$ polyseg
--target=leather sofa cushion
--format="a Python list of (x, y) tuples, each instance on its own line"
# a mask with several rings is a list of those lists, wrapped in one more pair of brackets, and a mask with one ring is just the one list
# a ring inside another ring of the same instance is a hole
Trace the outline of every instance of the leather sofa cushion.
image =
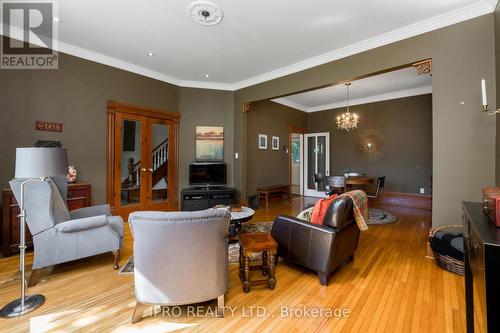
[(323, 225), (331, 227), (339, 230), (344, 228), (355, 222), (352, 199), (346, 196), (341, 196), (333, 201), (326, 211), (323, 221)]

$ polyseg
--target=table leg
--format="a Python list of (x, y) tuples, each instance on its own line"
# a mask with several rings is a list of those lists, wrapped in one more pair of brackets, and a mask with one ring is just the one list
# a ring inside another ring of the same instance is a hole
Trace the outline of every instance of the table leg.
[(268, 273), (268, 255), (267, 251), (263, 251), (262, 254), (262, 273), (265, 277)]
[(275, 273), (275, 254), (269, 254), (268, 263), (269, 263), (268, 270), (268, 285), (269, 289), (273, 290), (274, 289), (276, 284)]
[(244, 263), (244, 259), (242, 247), (240, 244), (239, 255), (239, 264), (240, 276), (243, 276), (245, 261)]
[(244, 273), (243, 290), (246, 294), (247, 293), (250, 291), (250, 259), (249, 257), (245, 255), (244, 258)]

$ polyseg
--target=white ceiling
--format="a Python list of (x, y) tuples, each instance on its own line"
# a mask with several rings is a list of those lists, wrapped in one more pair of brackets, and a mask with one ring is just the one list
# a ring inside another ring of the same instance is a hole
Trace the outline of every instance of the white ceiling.
[[(387, 100), (432, 93), (432, 78), (430, 74), (418, 75), (415, 68), (411, 67), (361, 79), (351, 82), (350, 91), (350, 105), (357, 105)], [(347, 92), (345, 84), (341, 84), (333, 86), (288, 96), (281, 98), (271, 100), (306, 112), (314, 112), (343, 107), (347, 106)]]
[[(59, 51), (74, 55), (182, 86), (235, 90), (285, 75), (452, 24), (492, 12), (498, 0), (379, 0), (375, 1), (357, 0), (343, 1), (321, 0), (307, 1), (285, 0), (212, 0), (222, 9), (224, 16), (222, 23), (215, 26), (203, 26), (196, 23), (188, 16), (187, 8), (192, 1), (182, 0), (59, 0)], [(155, 56), (147, 56), (146, 52), (153, 52)], [(12, 37), (21, 36), (21, 30)]]

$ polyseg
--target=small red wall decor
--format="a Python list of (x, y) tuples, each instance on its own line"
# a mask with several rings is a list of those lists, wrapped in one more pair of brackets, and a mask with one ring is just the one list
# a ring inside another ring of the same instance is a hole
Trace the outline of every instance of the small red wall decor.
[(63, 123), (50, 122), (42, 121), (36, 121), (36, 130), (43, 131), (62, 132), (63, 128)]

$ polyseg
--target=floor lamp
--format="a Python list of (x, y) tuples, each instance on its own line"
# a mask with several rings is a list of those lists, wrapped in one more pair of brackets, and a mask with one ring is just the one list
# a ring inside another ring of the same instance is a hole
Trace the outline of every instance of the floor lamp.
[(50, 177), (62, 175), (66, 175), (68, 171), (68, 162), (66, 149), (58, 148), (16, 148), (16, 155), (15, 178), (27, 179), (21, 184), (20, 195), (21, 200), (19, 204), (20, 210), (20, 243), (19, 247), (20, 251), (21, 289), (21, 297), (5, 305), (0, 311), (0, 317), (17, 317), (33, 311), (42, 305), (46, 298), (40, 294), (25, 296), (25, 254), (26, 246), (25, 233), (26, 219), (28, 218), (24, 204), (25, 185), (29, 183), (40, 182), (44, 182)]

